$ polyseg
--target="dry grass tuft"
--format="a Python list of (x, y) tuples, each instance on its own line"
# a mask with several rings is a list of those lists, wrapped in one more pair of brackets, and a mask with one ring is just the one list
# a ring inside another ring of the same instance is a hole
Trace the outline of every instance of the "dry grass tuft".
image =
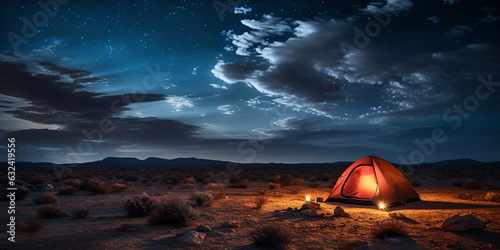
[(153, 224), (181, 224), (185, 225), (189, 224), (190, 220), (195, 217), (195, 213), (190, 204), (185, 200), (178, 198), (168, 199), (164, 198), (159, 200), (155, 209), (149, 218), (149, 221)]
[(41, 218), (54, 218), (65, 217), (69, 215), (65, 212), (59, 207), (52, 204), (50, 205), (46, 205), (39, 207), (37, 211), (38, 213), (38, 217)]
[(473, 196), (471, 193), (465, 192), (460, 192), (462, 193), (458, 193), (457, 196), (459, 199), (466, 200), (472, 200)]
[(87, 208), (77, 208), (72, 211), (72, 217), (76, 219), (83, 219), (88, 217), (89, 214), (90, 216), (90, 210)]
[(293, 179), (293, 185), (300, 186), (304, 183), (304, 179), (300, 178), (295, 178), (297, 179)]
[(262, 196), (260, 196), (256, 198), (254, 202), (255, 202), (255, 205), (257, 209), (262, 209), (263, 206), (269, 202), (270, 201), (266, 198), (268, 197)]
[(88, 182), (88, 190), (93, 194), (107, 194), (111, 192), (111, 190), (107, 183), (104, 181), (99, 180), (95, 179), (93, 179)]
[(125, 184), (119, 183), (114, 183), (111, 188), (113, 193), (119, 193), (124, 192), (130, 187)]
[(404, 223), (400, 222), (401, 221), (390, 220), (386, 220), (384, 221), (380, 221), (375, 224), (372, 229), (372, 234), (374, 238), (380, 238), (396, 236), (405, 236), (407, 235), (407, 231)]
[(43, 205), (50, 204), (54, 203), (58, 201), (58, 198), (52, 193), (47, 193), (39, 197), (33, 198), (33, 202), (37, 205)]
[(135, 217), (143, 217), (148, 215), (154, 210), (155, 206), (155, 201), (150, 197), (146, 194), (142, 194), (142, 195), (135, 196), (126, 200), (124, 205), (124, 209), (128, 216)]
[(57, 193), (60, 195), (73, 195), (75, 192), (75, 188), (71, 186), (65, 186)]
[(261, 246), (276, 247), (284, 247), (291, 242), (292, 237), (289, 231), (284, 227), (276, 223), (270, 223), (272, 224), (265, 225), (257, 229), (250, 232), (250, 237), (253, 242), (257, 245)]
[(205, 192), (198, 192), (192, 195), (191, 195), (190, 199), (194, 202), (194, 206), (207, 207), (209, 207), (213, 205), (215, 200), (213, 195), (211, 193)]
[(496, 202), (500, 201), (500, 195), (499, 193), (489, 192), (486, 195), (485, 199), (488, 201), (495, 202)]

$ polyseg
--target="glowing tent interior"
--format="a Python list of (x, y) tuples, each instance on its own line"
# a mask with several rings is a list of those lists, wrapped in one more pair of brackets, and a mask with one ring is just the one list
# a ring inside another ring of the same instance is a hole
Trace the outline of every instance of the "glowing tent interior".
[(389, 206), (407, 203), (405, 202), (420, 200), (419, 196), (407, 179), (403, 176), (399, 170), (386, 160), (373, 156), (368, 156), (358, 160), (348, 167), (339, 178), (326, 202), (338, 202), (376, 205), (382, 208)]

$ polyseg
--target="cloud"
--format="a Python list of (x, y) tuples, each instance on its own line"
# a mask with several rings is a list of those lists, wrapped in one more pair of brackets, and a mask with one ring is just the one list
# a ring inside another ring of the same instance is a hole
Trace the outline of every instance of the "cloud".
[(247, 13), (252, 11), (252, 8), (248, 7), (250, 8), (240, 7), (235, 7), (234, 10), (234, 14), (247, 14)]
[(174, 109), (177, 112), (183, 111), (184, 108), (190, 108), (194, 107), (194, 103), (185, 96), (167, 96), (165, 102), (166, 102), (170, 104)]
[(443, 0), (443, 3), (446, 4), (450, 4), (450, 5), (455, 3), (456, 2), (461, 1), (459, 0)]
[(463, 36), (468, 33), (472, 32), (473, 31), (473, 27), (469, 25), (458, 25), (452, 28), (448, 31), (451, 35), (456, 37)]
[(367, 6), (364, 10), (369, 13), (374, 14), (386, 13), (391, 12), (395, 12), (403, 10), (406, 11), (410, 10), (413, 6), (413, 4), (411, 0), (387, 0), (385, 1), (369, 3)]
[(427, 20), (431, 21), (435, 24), (440, 22), (440, 20), (438, 16), (430, 16), (432, 17), (428, 17)]
[(227, 115), (231, 115), (236, 114), (234, 113), (240, 110), (235, 109), (235, 107), (231, 105), (220, 105), (222, 106), (218, 106), (217, 109), (223, 112), (223, 114)]
[(227, 87), (226, 86), (222, 86), (217, 84), (210, 84), (211, 87), (218, 89), (222, 89), (227, 90)]
[(484, 23), (491, 23), (495, 22), (500, 21), (500, 15), (496, 15), (488, 14), (488, 15), (482, 18), (481, 19), (480, 21)]

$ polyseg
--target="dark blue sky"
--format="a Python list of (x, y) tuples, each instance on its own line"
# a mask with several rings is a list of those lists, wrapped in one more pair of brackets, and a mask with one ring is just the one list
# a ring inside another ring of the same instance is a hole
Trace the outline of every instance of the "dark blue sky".
[(391, 0), (381, 1), (330, 1), (234, 1), (232, 6), (226, 1), (54, 1), (42, 6), (34, 1), (2, 1), (0, 55), (1, 73), (0, 106), (0, 133), (3, 138), (16, 137), (18, 161), (45, 161), (61, 163), (97, 160), (109, 156), (146, 158), (152, 156), (165, 158), (194, 157), (249, 162), (316, 162), (354, 160), (367, 155), (376, 155), (397, 163), (429, 162), (455, 158), (469, 158), (485, 161), (499, 160), (500, 118), (500, 65), (499, 8), (488, 0), (471, 2), (462, 0), (430, 1)]

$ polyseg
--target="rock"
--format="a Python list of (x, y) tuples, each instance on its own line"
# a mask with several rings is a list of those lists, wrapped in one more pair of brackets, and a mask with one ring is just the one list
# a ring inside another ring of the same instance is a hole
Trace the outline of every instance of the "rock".
[(400, 239), (395, 237), (393, 237), (385, 239), (385, 241), (390, 243), (397, 244), (404, 242)]
[(183, 244), (187, 246), (193, 246), (201, 244), (204, 240), (205, 238), (204, 234), (194, 231), (187, 231), (182, 233), (181, 233), (179, 238), (177, 238), (176, 242)]
[(221, 222), (221, 226), (224, 228), (236, 228), (240, 226), (236, 223), (230, 221), (226, 221), (222, 223)]
[(486, 226), (485, 222), (484, 222), (473, 215), (469, 214), (462, 216), (457, 215), (447, 219), (442, 223), (441, 227), (443, 230), (452, 231), (465, 232), (473, 230), (482, 230), (486, 228)]
[(300, 210), (309, 209), (314, 209), (319, 210), (321, 209), (321, 205), (317, 203), (313, 202), (307, 202), (303, 204)]
[(310, 217), (315, 217), (317, 214), (317, 210), (315, 209), (311, 209), (311, 212), (307, 215)]
[(235, 230), (231, 228), (227, 228), (221, 231), (224, 233), (234, 233), (235, 231)]
[(281, 211), (279, 210), (275, 210), (273, 213), (276, 215), (281, 215)]
[(197, 230), (202, 232), (206, 232), (211, 231), (211, 228), (205, 225), (201, 225), (197, 227)]
[(301, 211), (301, 214), (307, 215), (311, 213), (311, 209), (305, 209)]
[(289, 212), (293, 211), (295, 210), (291, 207), (289, 207), (285, 210)]
[(139, 227), (135, 225), (131, 224), (122, 224), (119, 228), (120, 231), (135, 231), (139, 230)]
[(334, 209), (334, 216), (343, 216), (345, 214), (345, 210), (342, 207), (338, 206)]

